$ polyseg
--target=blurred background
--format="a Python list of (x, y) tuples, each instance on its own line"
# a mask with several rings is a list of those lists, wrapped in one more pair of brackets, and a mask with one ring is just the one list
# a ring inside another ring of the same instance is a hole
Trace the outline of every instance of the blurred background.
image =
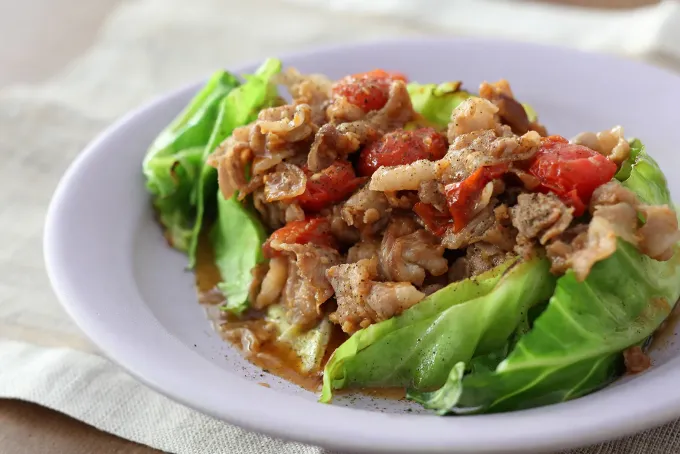
[[(92, 44), (107, 16), (121, 4), (135, 0), (0, 0), (0, 72), (0, 87), (18, 83), (34, 83), (43, 81), (64, 67), (72, 60), (87, 50)], [(618, 10), (658, 3), (658, 0), (538, 0), (538, 3), (579, 6), (587, 8), (602, 8)], [(343, 3), (332, 0), (311, 0), (320, 8)], [(222, 3), (239, 3), (238, 0), (226, 0)], [(504, 1), (527, 2), (520, 0), (497, 0)], [(386, 4), (390, 2), (374, 2)]]

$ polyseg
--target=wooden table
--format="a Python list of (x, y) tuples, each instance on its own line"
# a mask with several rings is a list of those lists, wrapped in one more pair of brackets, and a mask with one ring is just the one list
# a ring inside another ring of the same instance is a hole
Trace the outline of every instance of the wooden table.
[[(11, 36), (12, 40), (0, 40), (0, 87), (19, 82), (40, 82), (62, 68), (71, 60), (87, 49), (108, 13), (123, 0), (20, 0), (0, 0), (0, 28), (3, 36)], [(0, 454), (93, 454), (148, 454), (161, 452), (100, 431), (62, 414), (31, 403), (0, 399)], [(593, 7), (625, 8), (655, 3), (659, 0), (542, 0), (551, 3), (559, 3)]]

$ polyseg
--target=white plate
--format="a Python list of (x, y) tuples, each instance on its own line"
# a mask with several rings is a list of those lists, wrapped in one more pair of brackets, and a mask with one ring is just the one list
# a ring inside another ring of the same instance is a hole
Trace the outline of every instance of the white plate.
[[(195, 84), (169, 94), (125, 116), (89, 145), (64, 176), (50, 207), (45, 234), (45, 255), (50, 279), (62, 303), (81, 329), (110, 357), (142, 381), (178, 401), (226, 421), (269, 434), (338, 449), (395, 452), (522, 452), (558, 449), (600, 441), (647, 428), (680, 416), (680, 350), (673, 344), (655, 353), (655, 367), (631, 381), (622, 381), (600, 392), (563, 404), (505, 414), (445, 418), (404, 412), (409, 404), (364, 398), (333, 405), (318, 404), (315, 395), (264, 373), (242, 359), (238, 353), (213, 332), (195, 298), (192, 275), (184, 270), (187, 258), (166, 246), (159, 227), (154, 223), (141, 172), (141, 161), (150, 142), (189, 100), (199, 85)], [(677, 165), (680, 94), (680, 78), (653, 67), (616, 58), (542, 46), (485, 40), (427, 40), (377, 43), (335, 48), (288, 56), (283, 62), (305, 72), (319, 72), (335, 77), (379, 67), (402, 71), (418, 82), (436, 82), (460, 79), (473, 90), (483, 80), (509, 79), (517, 97), (535, 107), (549, 131), (569, 136), (583, 130), (598, 130), (622, 123), (628, 135), (640, 137), (667, 174), (675, 200), (680, 200), (680, 170)], [(247, 66), (237, 72), (250, 72), (254, 66)], [(271, 384), (271, 389), (256, 384), (263, 381)]]

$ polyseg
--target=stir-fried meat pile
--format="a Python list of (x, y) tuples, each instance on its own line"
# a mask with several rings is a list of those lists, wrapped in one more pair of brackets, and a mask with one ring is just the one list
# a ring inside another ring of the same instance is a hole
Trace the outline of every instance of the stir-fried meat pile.
[(620, 127), (605, 132), (580, 134), (571, 142), (559, 136), (548, 136), (544, 127), (530, 119), (505, 80), (480, 85), (478, 97), (470, 97), (458, 105), (445, 129), (430, 125), (413, 110), (403, 75), (378, 70), (333, 82), (320, 75), (303, 76), (292, 69), (279, 78), (293, 97), (292, 103), (262, 110), (253, 123), (235, 130), (210, 159), (217, 169), (224, 197), (249, 198), (265, 226), (272, 232), (263, 249), (269, 263), (259, 270), (259, 284), (250, 304), (258, 310), (278, 302), (286, 306), (289, 322), (308, 328), (325, 316), (349, 333), (397, 315), (447, 284), (485, 272), (512, 257), (548, 256), (557, 275), (573, 268), (579, 279), (585, 279), (594, 263), (613, 254), (618, 237), (636, 245), (642, 253), (659, 260), (668, 260), (679, 237), (677, 218), (668, 206), (647, 206), (612, 178), (631, 151)]

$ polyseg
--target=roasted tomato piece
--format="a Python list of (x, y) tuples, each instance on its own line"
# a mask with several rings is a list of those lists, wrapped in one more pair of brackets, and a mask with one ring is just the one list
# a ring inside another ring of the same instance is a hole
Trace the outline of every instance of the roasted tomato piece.
[(429, 204), (421, 202), (417, 202), (413, 208), (414, 212), (421, 218), (427, 229), (436, 235), (443, 236), (448, 228), (452, 225), (452, 219), (448, 213), (442, 213), (433, 206)]
[(616, 164), (597, 152), (584, 146), (570, 143), (564, 138), (559, 136), (550, 136), (543, 139), (540, 149), (534, 157), (528, 171), (539, 179), (541, 183), (539, 190), (543, 192), (551, 192), (558, 196), (565, 204), (574, 207), (574, 216), (580, 216), (585, 210), (595, 189), (612, 179), (617, 170)]
[(484, 187), (490, 182), (504, 175), (509, 170), (509, 163), (479, 167), (475, 172), (461, 182), (452, 183), (445, 186), (445, 194), (450, 213), (453, 221), (454, 232), (458, 232), (464, 228), (472, 217), (474, 209), (480, 194)]
[(366, 179), (357, 177), (350, 162), (338, 160), (325, 169), (317, 173), (313, 174), (306, 169), (303, 169), (307, 175), (307, 180), (305, 192), (296, 198), (301, 208), (307, 212), (317, 212), (330, 205), (343, 200), (351, 195)]
[(398, 80), (406, 81), (406, 77), (403, 74), (395, 72), (389, 72), (379, 69), (363, 73), (348, 76), (335, 83), (332, 89), (332, 93), (334, 97), (345, 97), (351, 103), (361, 108), (366, 112), (380, 109), (386, 104), (389, 94), (389, 89), (393, 81)]
[(371, 176), (380, 166), (393, 166), (411, 163), (420, 159), (437, 160), (443, 158), (447, 151), (448, 145), (446, 138), (431, 128), (421, 128), (413, 130), (397, 130), (385, 135), (380, 139), (364, 147), (360, 154), (357, 165), (357, 169), (360, 175)]
[(330, 230), (330, 223), (327, 218), (319, 217), (315, 217), (299, 221), (289, 222), (283, 227), (273, 232), (263, 246), (263, 252), (266, 258), (270, 258), (276, 256), (279, 252), (271, 248), (271, 242), (275, 241), (288, 244), (306, 244), (310, 243), (333, 248), (337, 248), (337, 243)]

